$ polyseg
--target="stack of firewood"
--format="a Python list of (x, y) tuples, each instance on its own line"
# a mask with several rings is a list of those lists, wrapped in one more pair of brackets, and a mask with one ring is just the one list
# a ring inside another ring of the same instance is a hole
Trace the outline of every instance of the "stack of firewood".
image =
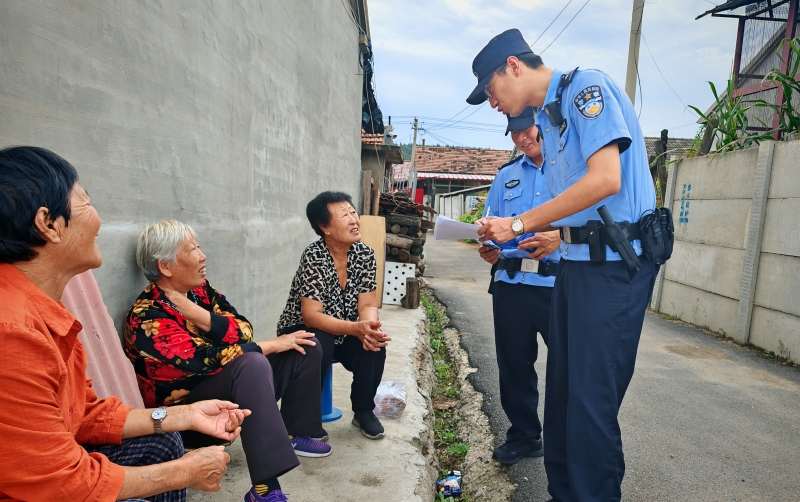
[(429, 207), (412, 202), (407, 192), (397, 192), (390, 194), (381, 194), (379, 215), (386, 217), (386, 238), (387, 250), (386, 261), (411, 263), (416, 265), (418, 276), (424, 274), (426, 266), (426, 260), (422, 257), (427, 236), (427, 231), (434, 228), (434, 222), (423, 218), (423, 212), (427, 212), (432, 215), (434, 211)]

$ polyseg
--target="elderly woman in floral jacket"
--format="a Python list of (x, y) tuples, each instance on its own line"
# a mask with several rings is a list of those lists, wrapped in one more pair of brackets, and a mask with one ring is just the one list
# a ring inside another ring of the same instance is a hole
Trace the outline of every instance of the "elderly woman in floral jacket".
[[(137, 262), (150, 283), (128, 311), (124, 326), (125, 351), (133, 363), (145, 403), (150, 406), (168, 406), (212, 398), (229, 400), (253, 411), (241, 434), (253, 487), (244, 499), (248, 502), (288, 500), (281, 491), (277, 478), (298, 465), (297, 456), (322, 457), (330, 454), (331, 447), (319, 439), (327, 439), (321, 425), (320, 376), (322, 348), (312, 333), (298, 330), (268, 341), (254, 342), (251, 324), (206, 280), (206, 257), (197, 245), (195, 232), (187, 225), (173, 219), (151, 225), (140, 234), (137, 250)], [(277, 400), (282, 400), (282, 407), (278, 409)]]

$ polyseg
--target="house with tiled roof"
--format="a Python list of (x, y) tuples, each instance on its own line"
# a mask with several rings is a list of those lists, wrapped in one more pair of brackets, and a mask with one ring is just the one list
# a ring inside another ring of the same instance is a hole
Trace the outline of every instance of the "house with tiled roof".
[[(491, 184), (499, 168), (509, 160), (512, 150), (503, 150), (457, 147), (428, 146), (424, 145), (417, 147), (415, 163), (417, 172), (417, 186), (424, 190), (424, 194), (432, 198), (436, 195), (469, 188)], [(394, 166), (393, 177), (394, 186), (403, 187), (409, 183), (409, 176), (411, 169), (411, 161), (407, 160), (402, 165)]]
[[(490, 185), (494, 179), (498, 169), (509, 161), (514, 156), (521, 155), (518, 150), (505, 150), (455, 147), (427, 146), (423, 143), (416, 151), (417, 187), (423, 190), (424, 196), (430, 196), (429, 202), (435, 199), (435, 195)], [(402, 164), (392, 166), (391, 189), (407, 189), (411, 183), (411, 160), (406, 159)], [(670, 158), (683, 156), (680, 150), (693, 147), (694, 138), (668, 138), (667, 149), (672, 152)], [(645, 137), (648, 158), (653, 159), (657, 154), (656, 142), (660, 141), (660, 137)]]
[[(362, 129), (361, 138), (361, 155), (362, 175), (366, 178), (367, 174), (371, 179), (362, 179), (362, 190), (366, 190), (363, 196), (367, 195), (366, 189), (375, 189), (383, 193), (390, 189), (392, 170), (392, 166), (403, 163), (402, 153), (400, 147), (392, 143), (392, 125), (387, 125), (384, 133), (369, 133)], [(365, 214), (369, 213), (365, 204), (364, 210)]]

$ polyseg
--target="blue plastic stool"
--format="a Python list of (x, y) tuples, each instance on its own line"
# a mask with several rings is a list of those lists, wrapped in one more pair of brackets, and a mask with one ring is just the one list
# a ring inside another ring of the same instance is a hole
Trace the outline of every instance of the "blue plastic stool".
[(338, 361), (333, 360), (327, 371), (325, 378), (323, 382), (321, 397), (322, 417), (322, 422), (330, 422), (338, 420), (342, 417), (342, 411), (339, 409), (333, 406), (333, 393), (332, 382), (333, 378), (332, 371), (332, 365)]

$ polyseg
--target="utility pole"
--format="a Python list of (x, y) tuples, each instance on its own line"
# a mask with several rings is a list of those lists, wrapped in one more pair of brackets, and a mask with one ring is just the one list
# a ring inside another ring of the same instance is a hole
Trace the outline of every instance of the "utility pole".
[(628, 57), (626, 81), (625, 90), (631, 100), (631, 102), (635, 104), (638, 69), (642, 19), (644, 6), (644, 0), (633, 0), (633, 8)]
[(409, 179), (411, 182), (411, 200), (414, 201), (415, 199), (417, 184), (417, 175), (415, 162), (416, 156), (417, 140), (418, 124), (418, 120), (415, 116), (413, 128), (414, 130), (413, 139), (412, 154), (411, 166), (409, 174)]

